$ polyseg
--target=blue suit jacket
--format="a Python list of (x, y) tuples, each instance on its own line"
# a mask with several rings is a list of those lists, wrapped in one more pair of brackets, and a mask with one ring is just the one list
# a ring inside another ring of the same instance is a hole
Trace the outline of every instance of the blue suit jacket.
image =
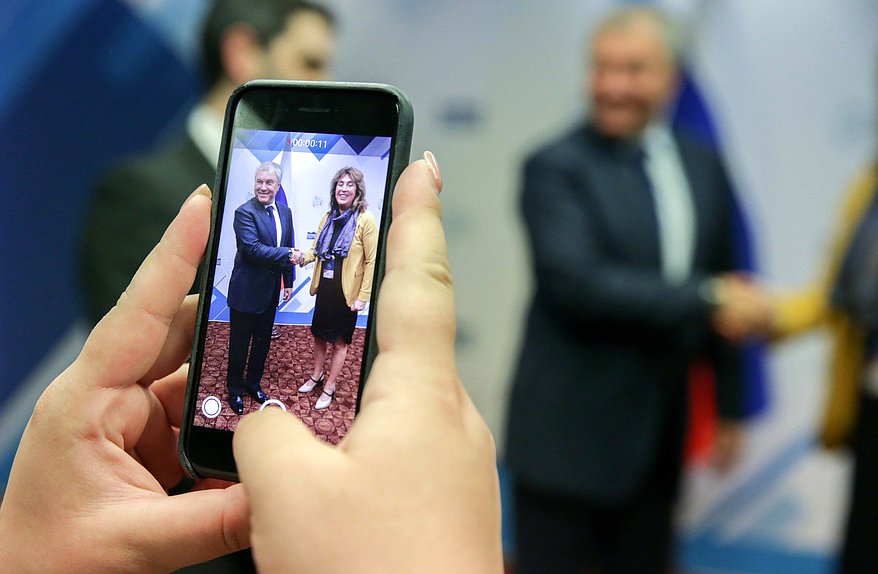
[(283, 275), (285, 287), (292, 287), (293, 277), (293, 268), (289, 260), (289, 248), (293, 246), (293, 228), (292, 211), (285, 205), (275, 202), (281, 222), (282, 232), (280, 246), (275, 247), (276, 239), (270, 215), (264, 206), (254, 197), (243, 204), (235, 211), (234, 228), (236, 237), (237, 249), (229, 286), (228, 299), (228, 306), (237, 311), (251, 313), (263, 313), (278, 302), (280, 291), (280, 280)]
[(524, 169), (522, 208), (531, 244), (536, 290), (530, 309), (520, 362), (513, 384), (507, 435), (507, 459), (520, 477), (533, 485), (594, 501), (621, 503), (641, 487), (658, 457), (680, 457), (683, 428), (667, 429), (667, 421), (685, 418), (687, 370), (694, 357), (707, 357), (715, 365), (720, 414), (733, 418), (739, 413), (742, 372), (740, 354), (711, 331), (711, 307), (700, 295), (700, 285), (706, 278), (733, 269), (732, 218), (733, 197), (721, 160), (714, 152), (678, 134), (676, 141), (691, 190), (696, 224), (695, 248), (690, 279), (673, 285), (663, 278), (654, 201), (639, 172), (637, 151), (630, 142), (606, 139), (589, 126), (581, 126), (530, 155)]

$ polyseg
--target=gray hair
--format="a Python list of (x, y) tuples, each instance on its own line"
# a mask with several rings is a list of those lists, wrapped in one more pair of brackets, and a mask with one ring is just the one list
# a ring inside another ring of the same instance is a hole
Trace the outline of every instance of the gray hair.
[(681, 25), (672, 19), (664, 12), (652, 7), (640, 5), (628, 6), (611, 12), (599, 22), (594, 31), (593, 38), (597, 37), (601, 34), (608, 31), (626, 31), (633, 26), (644, 23), (654, 26), (673, 61), (678, 64), (682, 59), (684, 48), (684, 32)]
[(261, 171), (266, 170), (273, 170), (279, 183), (281, 180), (283, 171), (280, 165), (275, 162), (271, 161), (267, 161), (260, 164), (257, 169), (255, 173), (257, 174)]

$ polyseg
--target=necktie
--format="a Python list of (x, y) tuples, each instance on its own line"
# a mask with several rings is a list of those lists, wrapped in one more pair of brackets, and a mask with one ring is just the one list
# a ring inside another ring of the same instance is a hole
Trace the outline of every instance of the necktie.
[(278, 246), (278, 232), (274, 214), (274, 206), (270, 206), (266, 207), (270, 217), (271, 228), (275, 239), (275, 246)]

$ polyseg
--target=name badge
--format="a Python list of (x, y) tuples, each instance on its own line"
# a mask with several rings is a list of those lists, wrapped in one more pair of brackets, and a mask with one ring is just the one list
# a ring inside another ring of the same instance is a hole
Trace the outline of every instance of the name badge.
[(328, 279), (333, 279), (334, 275), (334, 270), (332, 269), (324, 269), (322, 273), (322, 277)]

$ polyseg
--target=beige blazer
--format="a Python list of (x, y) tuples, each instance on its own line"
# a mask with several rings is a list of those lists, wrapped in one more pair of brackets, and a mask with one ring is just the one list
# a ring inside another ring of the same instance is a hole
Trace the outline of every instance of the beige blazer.
[(774, 339), (785, 339), (821, 327), (826, 327), (832, 339), (832, 352), (829, 368), (829, 388), (820, 435), (823, 445), (830, 448), (846, 445), (851, 437), (857, 413), (858, 393), (864, 367), (865, 333), (846, 314), (830, 306), (831, 292), (853, 235), (872, 199), (878, 179), (878, 166), (870, 166), (852, 185), (846, 197), (836, 224), (833, 240), (818, 279), (810, 286), (799, 291), (781, 295), (775, 305)]

